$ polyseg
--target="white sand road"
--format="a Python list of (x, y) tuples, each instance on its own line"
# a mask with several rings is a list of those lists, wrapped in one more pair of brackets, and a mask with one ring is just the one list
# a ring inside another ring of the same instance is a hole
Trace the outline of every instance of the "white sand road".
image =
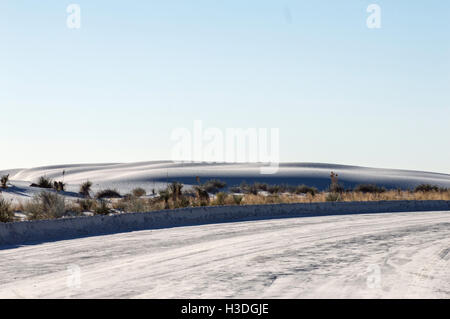
[(370, 298), (450, 298), (450, 212), (415, 212), (278, 219), (218, 224), (132, 232), (61, 241), (0, 250), (0, 298)]

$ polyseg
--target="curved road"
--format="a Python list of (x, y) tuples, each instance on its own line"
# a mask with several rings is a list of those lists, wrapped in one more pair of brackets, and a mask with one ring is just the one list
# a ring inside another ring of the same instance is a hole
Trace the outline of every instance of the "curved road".
[(232, 298), (450, 298), (450, 212), (374, 214), (282, 219), (242, 222), (142, 231), (78, 239), (0, 250), (0, 298)]

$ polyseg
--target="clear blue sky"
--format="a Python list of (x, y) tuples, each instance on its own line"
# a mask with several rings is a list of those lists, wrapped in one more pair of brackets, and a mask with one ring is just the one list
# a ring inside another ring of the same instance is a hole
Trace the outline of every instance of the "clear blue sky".
[[(123, 162), (169, 159), (172, 145), (170, 134), (175, 127), (191, 128), (194, 120), (202, 120), (206, 127), (280, 127), (281, 161), (324, 162), (381, 167), (415, 169), (450, 173), (450, 2), (441, 0), (421, 1), (393, 0), (388, 1), (336, 0), (306, 1), (242, 0), (164, 1), (41, 1), (1, 0), (0, 7), (0, 109), (1, 114), (0, 169), (68, 163)], [(66, 6), (77, 2), (81, 7), (81, 28), (77, 30), (66, 28)], [(382, 29), (368, 29), (366, 7), (372, 3), (380, 4), (382, 11)]]

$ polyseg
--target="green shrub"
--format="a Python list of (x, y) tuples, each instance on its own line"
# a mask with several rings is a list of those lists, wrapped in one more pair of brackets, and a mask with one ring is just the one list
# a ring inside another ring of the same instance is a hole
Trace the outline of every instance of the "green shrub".
[(0, 198), (0, 222), (5, 223), (14, 221), (14, 213), (12, 209), (11, 204), (10, 202), (2, 198)]

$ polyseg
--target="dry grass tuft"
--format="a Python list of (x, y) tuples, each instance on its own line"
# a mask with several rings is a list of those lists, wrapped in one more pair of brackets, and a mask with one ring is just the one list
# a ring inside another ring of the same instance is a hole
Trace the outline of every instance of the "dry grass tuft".
[(9, 222), (13, 222), (14, 220), (14, 214), (11, 203), (8, 201), (2, 198), (0, 198), (0, 222), (4, 223)]

